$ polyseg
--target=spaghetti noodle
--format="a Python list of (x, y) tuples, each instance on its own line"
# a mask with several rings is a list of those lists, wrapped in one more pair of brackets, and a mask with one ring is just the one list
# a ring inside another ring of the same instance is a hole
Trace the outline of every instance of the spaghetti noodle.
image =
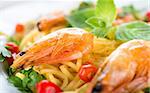
[(60, 86), (61, 88), (62, 89), (66, 91), (74, 90), (78, 88), (85, 83), (85, 82), (80, 79), (77, 73), (78, 73), (78, 72), (80, 68), (83, 63), (82, 59), (77, 59), (76, 62), (63, 62), (62, 64), (52, 65), (44, 64), (37, 66), (35, 66), (32, 68), (40, 74), (43, 74), (48, 80)]

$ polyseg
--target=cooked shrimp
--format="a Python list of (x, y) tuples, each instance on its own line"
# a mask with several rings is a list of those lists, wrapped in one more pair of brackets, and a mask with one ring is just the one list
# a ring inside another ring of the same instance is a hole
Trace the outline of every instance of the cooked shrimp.
[(51, 16), (49, 18), (48, 16), (43, 18), (39, 21), (38, 25), (37, 25), (39, 30), (42, 31), (47, 32), (51, 30), (51, 29), (58, 28), (64, 28), (66, 26), (67, 22), (65, 19), (64, 13), (62, 11), (59, 11), (55, 12), (49, 15)]
[(102, 85), (103, 89), (101, 93), (134, 93), (145, 88), (150, 86), (150, 41), (138, 40), (133, 40), (123, 44), (112, 53), (105, 61), (106, 65), (105, 63), (102, 73), (99, 78), (99, 80)]
[(81, 29), (77, 28), (66, 28), (54, 32), (50, 34), (49, 34), (38, 41), (32, 46), (25, 51), (20, 53), (16, 58), (14, 62), (11, 67), (14, 68), (22, 67), (23, 66), (25, 68), (31, 66), (38, 65), (44, 63), (49, 64), (60, 63), (66, 61), (73, 60), (79, 58), (80, 58), (84, 55), (91, 52), (92, 51), (93, 43), (93, 36), (92, 34), (85, 31)]
[(66, 23), (68, 22), (66, 22), (64, 14), (60, 11), (56, 11), (58, 12), (54, 12), (47, 16), (43, 18), (41, 18), (37, 24), (37, 27), (32, 27), (34, 28), (30, 29), (30, 33), (28, 30), (29, 30), (29, 22), (28, 25), (26, 23), (26, 28), (28, 27), (27, 31), (29, 32), (23, 39), (21, 42), (20, 47), (21, 50), (29, 46), (29, 44), (39, 39), (39, 37), (43, 36), (59, 29), (66, 27)]

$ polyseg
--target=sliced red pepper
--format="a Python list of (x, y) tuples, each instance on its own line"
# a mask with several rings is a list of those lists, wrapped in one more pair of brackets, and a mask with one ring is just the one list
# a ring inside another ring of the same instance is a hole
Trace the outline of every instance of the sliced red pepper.
[(24, 32), (24, 28), (25, 29), (23, 24), (17, 24), (16, 27), (16, 29), (15, 29), (17, 33), (19, 33)]
[(6, 46), (8, 49), (12, 54), (15, 53), (17, 53), (15, 54), (19, 53), (19, 48), (16, 44), (12, 42), (8, 42), (7, 44), (6, 42)]
[(97, 71), (97, 67), (91, 64), (87, 64), (83, 65), (80, 69), (79, 74), (80, 79), (81, 79), (86, 82), (90, 82), (96, 73)]
[[(17, 53), (15, 54), (19, 53), (19, 48), (15, 43), (9, 42), (7, 43), (5, 44), (7, 45), (5, 45), (9, 51), (13, 54), (13, 53)], [(10, 58), (6, 58), (7, 61), (9, 65), (12, 65), (14, 60), (13, 57), (8, 57)]]
[(49, 80), (44, 80), (40, 81), (36, 86), (37, 90), (37, 93), (61, 93), (62, 91), (58, 86), (53, 83), (48, 81)]

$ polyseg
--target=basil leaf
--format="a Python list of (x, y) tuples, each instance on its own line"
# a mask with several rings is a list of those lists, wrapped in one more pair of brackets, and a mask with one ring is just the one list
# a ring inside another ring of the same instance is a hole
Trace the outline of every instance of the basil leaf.
[(67, 21), (74, 27), (85, 28), (86, 30), (86, 28), (90, 29), (89, 25), (86, 23), (85, 22), (87, 19), (93, 16), (94, 16), (94, 9), (92, 8), (85, 8), (87, 9), (83, 9), (79, 11), (74, 12), (70, 15), (68, 16), (66, 16)]
[(148, 25), (148, 24), (144, 22), (136, 21), (137, 22), (132, 22), (120, 25), (120, 27), (119, 25), (116, 32), (116, 36), (115, 34), (117, 40), (124, 41), (128, 41), (133, 39), (137, 39), (150, 40), (150, 25)]
[(98, 37), (105, 37), (106, 35), (107, 28), (93, 28), (95, 29), (91, 32), (94, 34)]
[(112, 25), (112, 22), (115, 20), (116, 16), (116, 8), (114, 2), (114, 0), (98, 0), (96, 4), (96, 13), (95, 11), (96, 15), (97, 16), (101, 18), (99, 19), (104, 19), (102, 20), (106, 23), (107, 27)]
[(112, 22), (115, 20), (116, 16), (116, 8), (113, 0), (97, 0), (95, 12), (95, 15), (90, 18), (87, 19), (86, 22), (88, 24), (95, 29), (92, 31), (94, 34), (95, 35), (98, 37), (103, 37), (107, 36), (107, 32), (109, 31), (112, 26)]
[(104, 21), (101, 21), (103, 20), (98, 17), (92, 17), (86, 20), (86, 22), (87, 24), (91, 25), (91, 26), (96, 28), (97, 27), (103, 27), (101, 28), (105, 27), (105, 25)]

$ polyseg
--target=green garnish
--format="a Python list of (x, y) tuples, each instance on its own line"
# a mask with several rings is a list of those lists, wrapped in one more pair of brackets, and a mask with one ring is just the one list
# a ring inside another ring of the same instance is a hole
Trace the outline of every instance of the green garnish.
[(28, 69), (30, 70), (21, 70), (20, 73), (22, 73), (25, 77), (22, 79), (18, 78), (20, 77), (14, 76), (13, 75), (8, 78), (8, 81), (14, 85), (14, 86), (18, 88), (18, 90), (22, 91), (24, 93), (33, 93), (31, 92), (35, 91), (35, 85), (39, 82), (44, 79), (44, 77), (36, 72), (32, 69)]
[(14, 37), (8, 36), (7, 37), (7, 41), (9, 42), (13, 42), (19, 46), (21, 42), (21, 41), (16, 40)]
[(145, 88), (144, 91), (143, 89), (144, 93), (150, 93), (150, 87)]
[(123, 24), (119, 26), (118, 27), (115, 35), (117, 40), (123, 41), (127, 41), (135, 39), (150, 40), (150, 25), (148, 25), (148, 24), (144, 22), (136, 21), (137, 22), (132, 22)]
[(79, 11), (74, 12), (69, 16), (66, 17), (67, 21), (74, 27), (85, 28), (83, 29), (89, 28), (88, 24), (85, 23), (86, 20), (90, 17), (94, 15), (94, 9), (90, 8), (85, 8), (87, 9), (83, 9)]
[(70, 28), (72, 26), (73, 27), (77, 27), (85, 29), (91, 29), (91, 27), (88, 27), (90, 26), (86, 23), (85, 22), (87, 19), (95, 15), (93, 14), (95, 13), (94, 10), (94, 5), (90, 2), (82, 2), (78, 8), (72, 11), (70, 15), (68, 16), (66, 16), (66, 20), (68, 21)]
[(98, 0), (96, 5), (95, 14), (95, 15), (86, 20), (86, 23), (93, 27), (94, 28), (93, 33), (98, 37), (105, 37), (107, 32), (111, 28), (113, 20), (114, 21), (116, 17), (116, 8), (113, 0)]
[(15, 75), (13, 74), (17, 71), (16, 70), (12, 68), (8, 68), (7, 71), (8, 76), (10, 76)]
[(5, 57), (11, 57), (11, 52), (7, 50), (7, 48), (2, 44), (4, 43), (0, 42), (0, 62), (3, 62), (5, 59)]

